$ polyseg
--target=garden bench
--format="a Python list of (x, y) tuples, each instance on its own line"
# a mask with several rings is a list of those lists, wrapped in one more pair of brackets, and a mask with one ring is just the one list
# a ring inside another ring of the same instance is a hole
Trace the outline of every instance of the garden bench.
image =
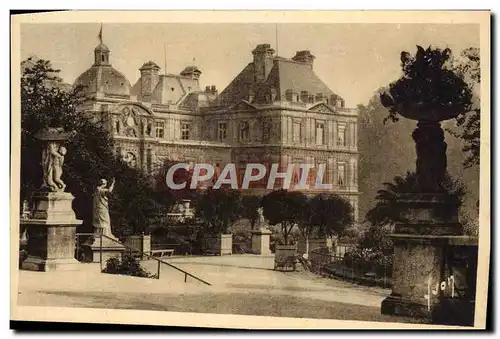
[(173, 256), (174, 254), (174, 249), (161, 249), (159, 250), (152, 250), (151, 252), (151, 256), (156, 257), (163, 258), (161, 257), (168, 256)]

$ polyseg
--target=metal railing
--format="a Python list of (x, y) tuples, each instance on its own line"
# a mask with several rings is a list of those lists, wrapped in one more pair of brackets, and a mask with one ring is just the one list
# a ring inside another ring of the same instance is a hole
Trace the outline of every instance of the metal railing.
[(184, 270), (165, 261), (151, 255), (147, 253), (131, 247), (120, 242), (106, 235), (98, 233), (77, 233), (76, 236), (76, 247), (77, 251), (76, 254), (78, 259), (79, 237), (82, 236), (91, 236), (100, 238), (99, 251), (99, 260), (101, 273), (103, 268), (103, 248), (102, 246), (104, 237), (119, 245), (124, 247), (130, 252), (131, 257), (133, 253), (138, 253), (143, 256), (156, 261), (158, 266), (157, 267), (157, 279), (159, 279), (161, 270), (161, 264), (164, 264), (184, 274), (184, 282), (187, 282), (187, 278), (188, 276), (206, 285), (211, 286), (211, 284), (202, 279), (197, 277), (190, 273)]
[(392, 286), (392, 265), (386, 262), (379, 264), (361, 263), (349, 258), (328, 253), (327, 249), (316, 249), (311, 251), (309, 258), (311, 265), (311, 271), (314, 273), (349, 281), (362, 284), (377, 285), (386, 288)]

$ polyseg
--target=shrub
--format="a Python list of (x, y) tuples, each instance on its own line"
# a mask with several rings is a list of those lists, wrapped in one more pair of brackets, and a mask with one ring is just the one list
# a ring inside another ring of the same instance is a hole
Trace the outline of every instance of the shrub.
[(138, 260), (133, 257), (129, 255), (124, 255), (121, 260), (115, 257), (109, 258), (106, 262), (106, 267), (101, 271), (104, 273), (125, 275), (139, 277), (154, 278), (158, 278), (158, 276), (151, 274), (144, 268), (140, 264)]

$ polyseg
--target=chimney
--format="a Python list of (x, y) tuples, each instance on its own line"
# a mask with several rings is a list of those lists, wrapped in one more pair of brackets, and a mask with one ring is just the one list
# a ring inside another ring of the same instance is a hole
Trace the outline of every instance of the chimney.
[(254, 72), (254, 78), (255, 82), (262, 82), (266, 80), (273, 66), (274, 53), (274, 49), (271, 48), (270, 44), (258, 44), (252, 52), (253, 56)]
[(304, 50), (300, 51), (297, 51), (296, 54), (292, 59), (294, 61), (310, 65), (311, 67), (312, 68), (315, 57), (315, 56), (311, 54), (309, 50)]
[(159, 73), (160, 67), (156, 63), (152, 61), (147, 61), (149, 62), (144, 63), (139, 70), (141, 75), (140, 82), (141, 80), (141, 94), (144, 100), (149, 100), (155, 88), (159, 81)]

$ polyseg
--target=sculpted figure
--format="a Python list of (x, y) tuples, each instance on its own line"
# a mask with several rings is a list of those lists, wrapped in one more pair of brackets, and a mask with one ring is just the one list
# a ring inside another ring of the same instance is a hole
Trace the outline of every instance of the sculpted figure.
[(48, 142), (47, 147), (43, 150), (42, 157), (43, 179), (42, 188), (47, 188), (51, 191), (64, 191), (66, 186), (61, 179), (62, 173), (62, 168), (64, 161), (64, 156), (66, 153), (66, 149), (63, 147), (59, 147), (58, 143), (54, 142)]
[(257, 210), (259, 217), (255, 225), (255, 229), (258, 229), (267, 228), (267, 225), (265, 219), (263, 215), (263, 207), (259, 207)]
[(95, 233), (101, 233), (105, 235), (113, 237), (111, 230), (111, 226), (109, 213), (108, 198), (109, 194), (113, 191), (115, 182), (114, 178), (108, 188), (107, 185), (107, 180), (101, 179), (94, 193), (93, 198), (93, 225)]
[(54, 157), (53, 170), (53, 174), (54, 178), (53, 179), (54, 183), (58, 186), (59, 190), (64, 191), (64, 190), (66, 186), (62, 180), (61, 181), (62, 171), (62, 167), (64, 163), (64, 157), (67, 152), (66, 148), (62, 146), (61, 145), (58, 152), (59, 156)]

